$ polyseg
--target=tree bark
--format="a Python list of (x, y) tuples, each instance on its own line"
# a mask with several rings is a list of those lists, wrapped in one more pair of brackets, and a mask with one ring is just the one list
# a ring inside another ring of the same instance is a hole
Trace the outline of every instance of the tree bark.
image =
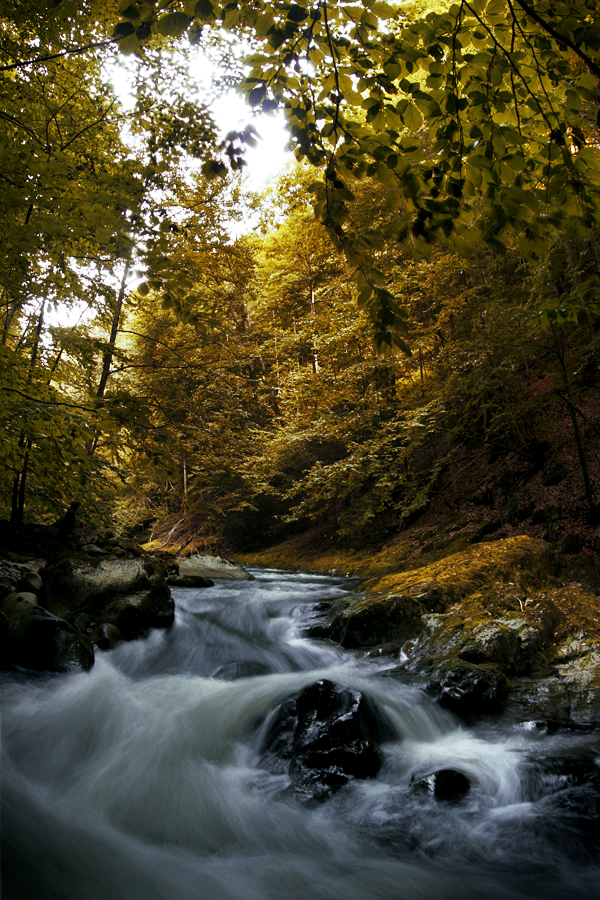
[(591, 522), (595, 524), (599, 519), (599, 511), (594, 501), (586, 458), (574, 404), (572, 399), (569, 380), (565, 360), (564, 343), (562, 329), (553, 327), (556, 353), (558, 358), (571, 420), (583, 479), (586, 498), (590, 512)]
[[(10, 522), (18, 526), (23, 523), (28, 468), (29, 456), (33, 443), (31, 438), (27, 439), (22, 431), (19, 440), (19, 449), (24, 450), (21, 467), (15, 476), (13, 483)], [(45, 310), (45, 301), (43, 301), (40, 309), (28, 372), (27, 385), (31, 384), (33, 373), (38, 358), (40, 339), (43, 325)]]

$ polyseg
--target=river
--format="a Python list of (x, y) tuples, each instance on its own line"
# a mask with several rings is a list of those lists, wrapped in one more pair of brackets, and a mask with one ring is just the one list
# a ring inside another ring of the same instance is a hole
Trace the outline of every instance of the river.
[[(96, 655), (96, 664), (90, 673), (32, 677), (21, 672), (2, 675), (3, 813), (3, 900), (470, 900), (600, 898), (599, 822), (593, 819), (592, 787), (565, 776), (564, 760), (573, 768), (600, 766), (598, 734), (542, 733), (527, 726), (485, 721), (469, 729), (433, 702), (421, 685), (399, 678), (390, 661), (361, 659), (330, 644), (302, 638), (302, 626), (312, 603), (344, 595), (354, 584), (339, 578), (261, 570), (254, 581), (217, 583), (213, 588), (173, 590), (177, 608), (174, 627)], [(323, 804), (309, 808), (283, 792), (287, 776), (273, 775), (259, 767), (260, 724), (282, 700), (323, 677), (368, 694), (387, 711), (401, 737), (384, 745), (384, 765), (376, 779), (353, 781)], [(414, 789), (414, 779), (441, 768), (457, 768), (471, 780), (470, 792), (453, 806)]]

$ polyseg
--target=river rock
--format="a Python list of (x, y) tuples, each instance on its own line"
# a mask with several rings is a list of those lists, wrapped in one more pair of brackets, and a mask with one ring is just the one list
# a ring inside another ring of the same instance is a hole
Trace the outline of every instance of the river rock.
[(333, 620), (330, 631), (331, 638), (347, 648), (369, 647), (390, 642), (401, 642), (416, 635), (419, 629), (425, 610), (419, 601), (413, 597), (402, 595), (389, 595), (383, 598), (370, 598), (362, 600), (337, 613)]
[(90, 641), (99, 649), (104, 651), (112, 649), (119, 643), (123, 641), (121, 633), (117, 627), (109, 623), (102, 623), (90, 632)]
[(363, 599), (359, 596), (350, 594), (345, 596), (323, 599), (311, 604), (307, 604), (303, 607), (300, 622), (304, 636), (314, 639), (332, 639), (333, 623), (340, 612)]
[(217, 556), (201, 555), (195, 555), (188, 558), (177, 560), (178, 572), (179, 576), (200, 576), (206, 578), (222, 578), (238, 580), (251, 580), (255, 578), (241, 566)]
[(451, 769), (442, 769), (424, 776), (413, 782), (413, 789), (428, 793), (438, 801), (450, 803), (459, 803), (470, 790), (470, 783), (468, 779), (462, 772)]
[(91, 560), (84, 555), (61, 555), (51, 560), (41, 572), (46, 593), (46, 607), (57, 615), (84, 613), (96, 622), (114, 625), (120, 632), (125, 640), (131, 639), (154, 627), (169, 627), (174, 620), (174, 604), (167, 586), (161, 562), (152, 558), (120, 559), (97, 559)]
[(447, 662), (439, 667), (428, 688), (437, 696), (441, 705), (458, 715), (466, 717), (474, 715), (494, 714), (501, 710), (508, 693), (507, 679), (496, 665), (486, 664), (480, 665), (457, 659)]
[(296, 696), (281, 704), (267, 722), (266, 733), (262, 743), (261, 765), (276, 774), (287, 774), (291, 780), (290, 790), (301, 800), (308, 803), (324, 800), (353, 778), (367, 778), (376, 776), (382, 765), (381, 743), (397, 737), (395, 730), (385, 714), (361, 692), (341, 687), (328, 680), (323, 679), (306, 687)]
[(167, 577), (167, 583), (170, 587), (185, 588), (194, 588), (209, 587), (214, 585), (214, 583), (211, 579), (198, 575), (180, 575), (172, 574)]
[(94, 652), (89, 641), (67, 622), (44, 609), (30, 602), (21, 595), (13, 593), (3, 599), (0, 609), (0, 645), (2, 665), (54, 672), (65, 672), (91, 669), (94, 662)]
[(18, 591), (30, 592), (36, 595), (40, 594), (43, 588), (43, 583), (41, 577), (37, 572), (29, 571), (25, 571), (21, 576), (18, 582), (17, 587)]

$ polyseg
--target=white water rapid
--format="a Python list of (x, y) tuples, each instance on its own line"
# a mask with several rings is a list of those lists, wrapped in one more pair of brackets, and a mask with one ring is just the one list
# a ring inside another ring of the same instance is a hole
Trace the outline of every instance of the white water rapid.
[[(600, 895), (599, 848), (588, 819), (577, 811), (586, 798), (551, 762), (564, 757), (600, 766), (597, 735), (547, 734), (489, 724), (470, 730), (435, 705), (419, 684), (403, 683), (384, 660), (361, 660), (343, 650), (300, 637), (307, 605), (342, 594), (352, 586), (340, 578), (257, 570), (255, 582), (223, 582), (207, 589), (174, 590), (177, 608), (175, 626), (98, 655), (91, 673), (34, 677), (24, 673), (4, 673), (1, 684), (3, 767), (2, 778), (3, 900), (488, 900), (592, 900)], [(319, 806), (307, 807), (282, 792), (287, 776), (275, 776), (258, 767), (260, 723), (284, 699), (322, 677), (365, 692), (389, 713), (401, 738), (384, 746), (385, 764), (376, 779), (352, 782)], [(411, 787), (411, 781), (441, 768), (455, 768), (470, 778), (471, 790), (460, 803), (449, 805)]]

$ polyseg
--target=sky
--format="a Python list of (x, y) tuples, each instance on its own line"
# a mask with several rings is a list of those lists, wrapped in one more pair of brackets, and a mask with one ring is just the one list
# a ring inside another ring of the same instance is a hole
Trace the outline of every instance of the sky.
[[(260, 192), (276, 177), (293, 157), (292, 153), (285, 148), (289, 139), (282, 114), (258, 115), (249, 107), (241, 95), (232, 89), (215, 101), (210, 107), (222, 139), (230, 131), (241, 130), (251, 122), (260, 137), (257, 148), (247, 148), (244, 157), (246, 161), (245, 178), (247, 189)], [(131, 88), (132, 82), (126, 67), (109, 65), (108, 73), (120, 101), (125, 107), (133, 103)], [(87, 310), (84, 303), (73, 307), (58, 308), (47, 315), (49, 325), (70, 326), (93, 314)], [(191, 70), (198, 82), (209, 86), (212, 74), (210, 63), (198, 54), (195, 65)], [(239, 237), (240, 223), (234, 223), (232, 237)], [(246, 225), (251, 228), (253, 223), (249, 220)]]
[[(271, 179), (275, 178), (292, 157), (291, 152), (284, 150), (289, 138), (286, 131), (283, 114), (278, 113), (266, 115), (257, 113), (249, 107), (241, 94), (232, 89), (212, 103), (210, 108), (222, 138), (230, 131), (240, 131), (250, 123), (255, 127), (260, 137), (258, 148), (248, 148), (244, 157), (247, 163), (246, 172), (249, 189), (261, 191)], [(212, 80), (218, 73), (215, 63), (198, 47), (188, 52), (189, 70), (193, 78), (207, 97), (213, 95)], [(131, 68), (124, 59), (122, 65), (109, 64), (107, 71), (119, 100), (125, 107), (133, 105)]]
[(245, 154), (247, 165), (246, 172), (250, 189), (260, 191), (271, 179), (276, 177), (289, 160), (293, 158), (291, 152), (284, 150), (289, 138), (282, 115), (254, 115), (242, 97), (234, 91), (231, 91), (213, 105), (213, 113), (218, 126), (223, 136), (230, 130), (240, 130), (249, 123), (255, 127), (261, 139), (256, 148), (248, 148)]

